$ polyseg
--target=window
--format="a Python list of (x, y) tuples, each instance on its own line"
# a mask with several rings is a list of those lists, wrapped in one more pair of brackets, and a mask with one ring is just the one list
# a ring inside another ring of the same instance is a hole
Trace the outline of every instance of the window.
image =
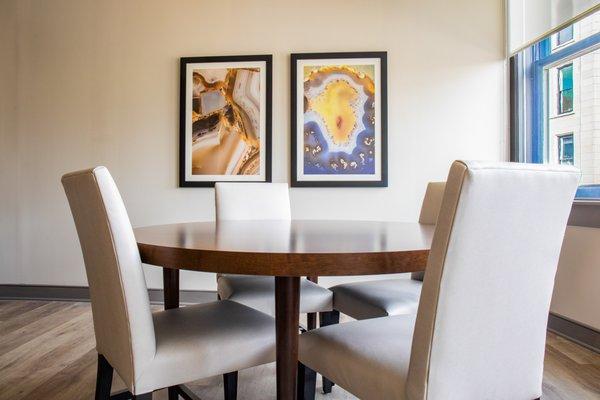
[(582, 176), (576, 198), (600, 200), (600, 123), (600, 98), (596, 95), (600, 70), (600, 10), (585, 17), (559, 32), (552, 34), (513, 56), (510, 61), (511, 89), (510, 153), (512, 161), (572, 165), (580, 169)]
[(569, 26), (563, 29), (556, 34), (556, 42), (557, 46), (561, 46), (573, 40), (574, 35), (573, 34), (574, 30), (572, 25)]
[(565, 135), (558, 136), (558, 163), (562, 165), (574, 165), (574, 149), (573, 134), (567, 134)]
[(568, 113), (573, 111), (573, 64), (571, 63), (559, 68), (558, 69), (558, 114)]

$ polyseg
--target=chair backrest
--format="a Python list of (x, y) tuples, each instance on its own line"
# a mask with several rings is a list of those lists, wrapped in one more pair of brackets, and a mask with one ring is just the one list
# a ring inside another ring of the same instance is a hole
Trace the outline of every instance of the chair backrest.
[[(429, 225), (435, 225), (439, 214), (446, 184), (445, 182), (429, 182), (427, 186), (423, 200), (419, 219), (419, 223)], [(423, 281), (424, 277), (424, 271), (411, 273), (411, 279), (416, 280)]]
[(123, 379), (129, 388), (133, 388), (144, 364), (153, 359), (156, 347), (152, 317), (147, 289), (135, 237), (123, 202), (115, 183), (105, 166), (63, 175), (62, 181), (75, 223), (83, 255), (91, 297), (94, 327), (98, 353), (103, 354)]
[(529, 400), (541, 397), (541, 390), (547, 321), (556, 268), (568, 217), (580, 175), (573, 167), (502, 163), (457, 162), (451, 167), (430, 253), (415, 327), (407, 385), (407, 395), (410, 400), (501, 399)]
[(289, 190), (287, 184), (281, 183), (234, 183), (218, 182), (215, 186), (216, 216), (217, 221), (222, 220), (291, 220), (291, 215), (289, 195)]
[(418, 223), (430, 225), (435, 225), (438, 217), (441, 206), (445, 188), (446, 182), (429, 182), (427, 186), (423, 200)]

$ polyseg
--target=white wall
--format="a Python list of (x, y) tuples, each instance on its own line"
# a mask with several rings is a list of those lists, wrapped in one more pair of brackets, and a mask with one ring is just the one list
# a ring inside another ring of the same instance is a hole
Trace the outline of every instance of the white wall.
[[(64, 172), (100, 164), (108, 166), (121, 190), (134, 226), (214, 218), (213, 189), (181, 189), (177, 187), (178, 127), (178, 58), (184, 56), (273, 53), (274, 57), (273, 96), (273, 181), (289, 181), (289, 52), (387, 50), (389, 59), (389, 187), (384, 189), (292, 189), (293, 217), (306, 218), (416, 220), (427, 181), (445, 179), (450, 162), (456, 158), (497, 160), (506, 158), (506, 76), (504, 56), (504, 1), (375, 0), (370, 2), (351, 0), (279, 0), (149, 1), (7, 0), (2, 7), (16, 7), (18, 31), (16, 46), (18, 73), (16, 103), (16, 127), (9, 124), (8, 139), (18, 137), (18, 142), (2, 146), (2, 193), (15, 193), (8, 199), (18, 201), (17, 225), (1, 223), (2, 239), (18, 233), (16, 243), (2, 243), (2, 250), (14, 248), (14, 255), (2, 256), (1, 283), (84, 285), (86, 281), (75, 231), (59, 179)], [(182, 277), (182, 288), (214, 289), (214, 276), (191, 272)], [(161, 286), (160, 270), (148, 266), (148, 286)], [(7, 204), (2, 196), (2, 216), (11, 215), (17, 205)], [(2, 119), (13, 114), (2, 107)]]

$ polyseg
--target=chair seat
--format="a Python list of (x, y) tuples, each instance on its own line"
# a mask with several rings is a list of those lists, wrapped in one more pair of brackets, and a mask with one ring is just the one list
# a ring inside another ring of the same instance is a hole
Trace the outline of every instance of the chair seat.
[(153, 313), (156, 341), (156, 353), (152, 362), (142, 371), (136, 373), (136, 393), (142, 393), (198, 379), (235, 371), (275, 361), (275, 323), (272, 317), (248, 307), (231, 301), (217, 301)]
[(331, 290), (334, 294), (334, 308), (339, 311), (356, 319), (364, 319), (395, 315), (416, 314), (418, 308), (422, 285), (421, 281), (410, 279), (391, 279), (385, 280), (347, 283), (332, 287)]
[[(275, 286), (273, 277), (242, 275), (223, 274), (218, 276), (218, 293), (221, 299), (228, 299), (243, 304), (271, 315), (275, 315), (275, 301), (274, 296)], [(333, 294), (330, 290), (308, 280), (301, 278), (300, 295), (300, 313), (307, 313), (331, 311), (333, 308)]]
[(299, 337), (299, 361), (331, 380), (360, 399), (391, 399), (400, 400), (405, 399), (405, 388), (409, 365), (413, 333), (416, 316), (412, 315), (384, 317), (333, 325), (306, 332)]

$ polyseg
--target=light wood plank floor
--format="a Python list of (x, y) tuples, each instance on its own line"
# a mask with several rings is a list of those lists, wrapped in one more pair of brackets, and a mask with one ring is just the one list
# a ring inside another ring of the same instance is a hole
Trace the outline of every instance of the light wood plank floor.
[[(0, 301), (0, 400), (40, 399), (49, 400), (92, 399), (95, 381), (96, 361), (90, 303), (31, 301)], [(553, 334), (548, 334), (544, 380), (544, 400), (600, 400), (600, 355)], [(239, 399), (275, 399), (275, 366), (271, 364), (242, 371), (239, 377)], [(222, 384), (220, 376), (194, 382), (190, 386), (203, 400), (222, 399)], [(328, 395), (319, 394), (316, 398), (332, 400), (355, 398), (338, 387), (334, 387), (333, 393)], [(113, 390), (124, 388), (118, 377), (114, 378)], [(166, 400), (166, 393), (162, 391), (154, 394), (154, 399)]]

